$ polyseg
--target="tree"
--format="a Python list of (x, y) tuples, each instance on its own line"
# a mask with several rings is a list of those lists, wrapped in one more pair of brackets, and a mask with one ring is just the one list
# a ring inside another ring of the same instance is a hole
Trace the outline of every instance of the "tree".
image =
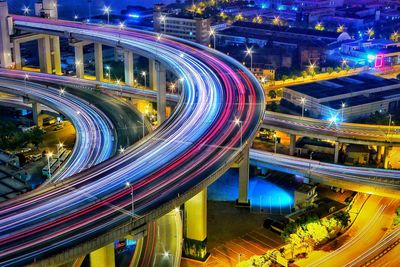
[(328, 67), (327, 69), (327, 73), (330, 75), (333, 73), (334, 69), (332, 67)]
[(348, 72), (350, 71), (350, 68), (347, 64), (345, 67), (345, 71)]
[(277, 96), (277, 92), (276, 94), (275, 90), (270, 90), (268, 94), (271, 98), (271, 99), (275, 99)]
[(307, 76), (308, 75), (306, 71), (302, 71), (301, 74), (301, 76), (303, 77), (303, 81)]
[(399, 81), (400, 79), (400, 75), (399, 73), (396, 77)]
[(285, 82), (289, 77), (286, 75), (282, 75), (282, 80), (284, 84)]
[(339, 73), (343, 70), (342, 69), (341, 67), (336, 67), (336, 72)]

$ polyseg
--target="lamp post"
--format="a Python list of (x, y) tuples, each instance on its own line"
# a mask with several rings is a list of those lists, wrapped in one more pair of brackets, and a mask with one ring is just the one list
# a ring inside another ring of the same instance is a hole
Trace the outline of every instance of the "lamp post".
[(213, 36), (213, 48), (216, 49), (216, 33), (214, 29), (211, 29), (210, 32), (210, 36)]
[(166, 16), (165, 15), (161, 15), (160, 18), (160, 20), (163, 24), (163, 31), (165, 35), (166, 29)]
[(29, 79), (29, 75), (25, 73), (24, 76), (24, 85), (25, 89), (24, 87), (26, 93), (27, 89), (27, 80)]
[(389, 114), (389, 119), (388, 130), (387, 135), (391, 134), (390, 133), (390, 131), (392, 123), (392, 116), (393, 115)]
[(57, 146), (57, 154), (58, 166), (59, 168), (61, 164), (60, 159), (60, 150), (63, 146), (63, 143), (59, 143)]
[(64, 87), (63, 89), (62, 87), (60, 90), (60, 96), (64, 95), (65, 91)]
[(274, 153), (278, 152), (277, 151), (277, 136), (275, 132), (273, 136), (274, 138)]
[(133, 192), (133, 186), (130, 184), (132, 183), (126, 182), (126, 187), (129, 187), (131, 190), (131, 216), (133, 220), (134, 217), (134, 207)]
[(48, 164), (48, 176), (51, 180), (51, 175), (50, 162), (50, 158), (52, 158), (53, 154), (52, 152), (48, 152), (46, 155)]
[(300, 117), (304, 118), (304, 114), (305, 106), (306, 99), (303, 97), (302, 96), (300, 103), (301, 101), (302, 107), (302, 116)]
[(344, 119), (344, 109), (346, 105), (344, 104), (346, 103), (342, 103), (341, 108), (341, 120), (343, 123)]
[(106, 68), (106, 69), (108, 72), (108, 79), (110, 83), (111, 81), (111, 67), (107, 65)]
[(250, 57), (250, 69), (252, 73), (253, 70), (253, 59), (252, 55), (253, 53), (252, 48), (247, 48), (246, 51), (246, 55), (249, 55)]
[(235, 118), (234, 122), (235, 122), (236, 125), (240, 127), (240, 147), (242, 147), (242, 143), (243, 139), (242, 141), (243, 138), (242, 125), (243, 124), (242, 121), (239, 120), (239, 118)]
[(146, 72), (144, 71), (143, 70), (142, 75), (144, 78), (144, 86), (146, 89), (147, 85), (146, 81), (147, 83), (146, 78)]
[(107, 14), (107, 24), (110, 24), (110, 14), (111, 10), (110, 6), (104, 6), (103, 9), (104, 14)]

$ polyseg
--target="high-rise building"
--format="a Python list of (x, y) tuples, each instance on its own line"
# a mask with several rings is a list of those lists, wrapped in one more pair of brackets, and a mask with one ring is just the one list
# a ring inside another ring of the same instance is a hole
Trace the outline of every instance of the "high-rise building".
[(199, 16), (194, 15), (187, 13), (168, 13), (163, 10), (164, 5), (155, 5), (154, 10), (153, 19), (154, 31), (156, 32), (163, 33), (181, 38), (199, 43), (199, 44), (208, 45), (210, 41), (210, 27), (211, 23), (210, 18), (206, 18)]

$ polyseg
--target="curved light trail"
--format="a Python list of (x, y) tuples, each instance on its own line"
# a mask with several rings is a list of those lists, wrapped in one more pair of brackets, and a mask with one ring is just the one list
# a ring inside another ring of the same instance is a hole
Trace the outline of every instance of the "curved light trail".
[[(171, 67), (176, 74), (184, 79), (182, 95), (173, 115), (153, 133), (120, 155), (73, 176), (63, 183), (37, 191), (32, 197), (27, 197), (17, 202), (7, 203), (0, 206), (0, 265), (5, 266), (20, 265), (43, 259), (108, 232), (122, 225), (131, 225), (131, 190), (133, 191), (136, 217), (140, 218), (149, 215), (162, 204), (172, 201), (182, 194), (203, 182), (212, 174), (230, 164), (241, 151), (241, 139), (244, 147), (254, 136), (264, 114), (264, 98), (263, 91), (256, 79), (244, 66), (225, 55), (192, 43), (163, 38), (159, 39), (156, 35), (136, 30), (119, 30), (70, 22), (27, 17), (14, 16), (16, 25), (38, 30), (46, 29), (56, 34), (72, 33), (81, 35), (84, 39), (94, 39), (107, 43), (112, 42), (130, 50), (140, 51), (157, 56), (158, 60)], [(234, 122), (235, 118), (241, 121), (242, 132)], [(132, 184), (131, 188), (125, 188), (126, 181)]]
[[(68, 159), (51, 179), (52, 182), (58, 181), (91, 167), (102, 162), (111, 156), (113, 149), (113, 125), (105, 115), (100, 110), (88, 103), (66, 92), (62, 93), (57, 89), (33, 83), (4, 78), (0, 78), (0, 91), (6, 92), (29, 98), (35, 100), (48, 106), (55, 110), (57, 110), (70, 119), (76, 130), (76, 139), (73, 151)], [(100, 144), (98, 146), (93, 144)]]

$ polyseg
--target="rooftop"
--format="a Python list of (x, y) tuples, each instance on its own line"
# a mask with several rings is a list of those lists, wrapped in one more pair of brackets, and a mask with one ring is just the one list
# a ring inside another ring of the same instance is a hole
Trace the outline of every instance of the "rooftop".
[[(320, 99), (344, 94), (351, 93), (355, 93), (365, 91), (376, 88), (399, 84), (400, 86), (400, 82), (392, 79), (386, 79), (372, 75), (368, 74), (358, 74), (354, 75), (345, 77), (337, 78), (305, 84), (296, 85), (287, 87), (289, 89), (317, 99)], [(358, 98), (361, 96), (357, 96)]]

